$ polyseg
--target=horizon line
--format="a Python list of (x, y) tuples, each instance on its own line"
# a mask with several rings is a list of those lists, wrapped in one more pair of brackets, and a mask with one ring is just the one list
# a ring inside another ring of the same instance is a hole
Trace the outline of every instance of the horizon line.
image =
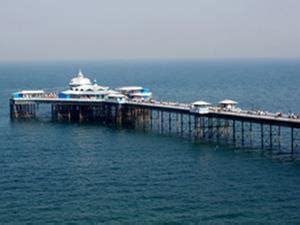
[(255, 57), (119, 57), (97, 58), (74, 58), (42, 59), (14, 59), (16, 60), (10, 59), (0, 60), (0, 64), (7, 63), (45, 63), (68, 62), (95, 62), (120, 61), (224, 61), (237, 60), (235, 61), (242, 60), (240, 61), (247, 60), (269, 61), (272, 60), (300, 60), (300, 56), (298, 57), (286, 57), (274, 56), (266, 57), (262, 56), (259, 56)]

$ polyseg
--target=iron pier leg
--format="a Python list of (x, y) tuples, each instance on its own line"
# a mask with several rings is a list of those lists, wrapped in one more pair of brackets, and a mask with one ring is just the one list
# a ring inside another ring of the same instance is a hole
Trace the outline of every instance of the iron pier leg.
[(291, 154), (294, 154), (294, 129), (292, 126), (291, 131)]
[(232, 128), (233, 130), (232, 129), (233, 133), (232, 131), (232, 136), (233, 140), (232, 138), (233, 142), (234, 146), (236, 143), (236, 135), (235, 124), (235, 120), (233, 120)]
[(68, 109), (68, 121), (71, 121), (71, 106), (69, 104)]
[(180, 117), (181, 127), (181, 135), (183, 135), (183, 114), (181, 113), (180, 115), (181, 119)]
[(142, 118), (143, 122), (142, 120), (143, 126), (143, 130), (147, 129), (146, 128), (146, 123), (145, 114), (145, 110), (146, 109), (142, 108)]
[(220, 135), (221, 137), (220, 131), (221, 125), (221, 121), (218, 117), (217, 119), (216, 123), (217, 122), (216, 126), (217, 134), (216, 133), (217, 137), (217, 141), (219, 144), (220, 140)]
[(280, 152), (281, 149), (281, 126), (278, 126), (278, 146)]
[(191, 131), (192, 133), (191, 126), (191, 116), (189, 113), (188, 121), (188, 125), (189, 129), (188, 127), (189, 131), (189, 137), (191, 137)]
[(213, 137), (213, 129), (212, 131), (213, 128), (212, 119), (210, 116), (208, 119), (208, 140), (209, 138), (210, 142)]
[(169, 133), (173, 132), (172, 131), (171, 117), (171, 112), (169, 112)]
[(198, 124), (197, 126), (198, 121), (198, 118), (195, 114), (194, 119), (194, 136), (196, 140), (198, 136), (198, 128), (197, 130)]
[(159, 111), (161, 112), (161, 133), (165, 132), (164, 131), (164, 115), (163, 111)]
[(262, 123), (259, 125), (261, 126), (260, 131), (261, 129), (261, 148), (264, 149), (264, 128)]
[(179, 115), (180, 114), (176, 113), (176, 132), (178, 135), (179, 131)]
[(272, 151), (273, 147), (273, 140), (272, 135), (273, 137), (272, 130), (272, 126), (270, 123), (269, 133), (270, 131), (269, 135), (270, 135), (269, 139), (270, 137), (270, 148)]
[(206, 124), (205, 120), (207, 120), (205, 118), (207, 117), (202, 117), (201, 122), (202, 136), (203, 139), (207, 138), (206, 137), (205, 124)]
[(250, 125), (249, 130), (249, 141), (251, 147), (253, 144), (253, 133), (252, 122), (250, 122), (249, 127)]
[(150, 110), (150, 128), (152, 131), (153, 125), (153, 120), (152, 122), (153, 118), (153, 114), (152, 116), (153, 113), (153, 111), (151, 108)]
[(160, 123), (161, 119), (160, 110), (157, 110), (157, 126), (158, 132), (160, 132), (161, 126), (161, 121)]
[(244, 121), (242, 121), (241, 124), (241, 129), (242, 141), (241, 139), (242, 143), (242, 146), (244, 146)]

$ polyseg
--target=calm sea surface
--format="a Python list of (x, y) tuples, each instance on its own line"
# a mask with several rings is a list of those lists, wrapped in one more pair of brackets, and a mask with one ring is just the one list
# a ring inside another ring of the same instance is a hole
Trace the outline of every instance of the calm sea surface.
[(91, 62), (29, 63), (0, 63), (0, 224), (195, 224), (300, 224), (300, 161), (279, 160), (259, 153), (196, 143), (180, 138), (138, 131), (111, 128), (89, 124), (52, 123), (48, 120), (11, 122), (8, 113), (8, 100), (11, 93), (19, 89), (34, 89), (61, 90), (67, 87), (68, 82), (77, 72), (80, 67), (90, 79), (97, 79), (98, 84), (114, 87), (129, 85), (142, 85), (151, 89), (156, 99), (189, 102), (200, 99), (215, 103), (225, 98), (231, 98), (240, 102), (241, 108), (258, 109), (300, 113), (300, 60), (228, 61), (113, 61)]

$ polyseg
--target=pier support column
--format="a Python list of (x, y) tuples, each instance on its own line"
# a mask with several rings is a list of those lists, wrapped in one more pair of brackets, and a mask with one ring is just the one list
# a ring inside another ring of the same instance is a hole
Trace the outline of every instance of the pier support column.
[(291, 154), (294, 154), (294, 129), (292, 126), (291, 131)]
[(150, 111), (149, 110), (150, 114), (150, 128), (152, 131), (153, 127), (153, 110), (151, 109), (149, 109)]
[(117, 106), (116, 107), (116, 113), (115, 111), (116, 117), (116, 126), (121, 127), (123, 123), (122, 124), (123, 118), (123, 112), (122, 107), (123, 106), (119, 105)]
[(189, 113), (188, 120), (188, 125), (189, 137), (191, 137), (191, 133), (192, 132), (191, 128), (192, 130), (191, 125), (191, 116)]
[(161, 109), (160, 113), (161, 115), (160, 119), (161, 117), (161, 133), (165, 132), (164, 131), (164, 113)]
[(252, 123), (250, 120), (249, 127), (249, 143), (251, 147), (253, 144), (253, 130)]
[(216, 120), (216, 134), (217, 142), (220, 142), (221, 133), (220, 132), (221, 125), (221, 121), (218, 117)]
[(183, 135), (183, 130), (184, 132), (183, 127), (183, 115), (184, 114), (180, 113), (180, 120), (181, 126), (180, 124), (181, 131), (181, 135)]
[(51, 118), (54, 122), (55, 120), (55, 113), (54, 104), (51, 104)]
[(278, 148), (280, 152), (281, 149), (281, 126), (278, 126), (278, 136), (277, 134)]
[(269, 139), (270, 139), (269, 141), (270, 145), (269, 143), (270, 147), (271, 151), (273, 148), (273, 135), (272, 130), (272, 126), (270, 123), (269, 132)]
[(144, 109), (145, 108), (141, 108), (140, 110), (139, 108), (139, 114), (140, 128), (143, 130), (145, 130), (145, 119), (144, 112), (145, 114)]
[(168, 120), (169, 124), (169, 133), (173, 132), (172, 131), (172, 114), (173, 113), (169, 112), (169, 122)]
[(194, 118), (194, 138), (197, 139), (198, 137), (198, 116), (195, 115)]
[(176, 133), (179, 134), (179, 115), (176, 111)]
[(69, 105), (67, 107), (68, 121), (71, 121), (71, 115), (72, 107), (73, 106)]
[(206, 135), (205, 127), (205, 123), (206, 117), (201, 117), (200, 122), (201, 135), (202, 139), (205, 139)]
[(241, 121), (241, 143), (243, 147), (244, 145), (244, 121)]
[(261, 148), (264, 149), (264, 127), (262, 123), (260, 125), (261, 139)]
[(23, 118), (24, 119), (36, 118), (36, 113), (38, 108), (36, 103), (34, 102), (17, 102), (13, 100), (10, 100), (10, 115), (11, 119)]
[(79, 122), (83, 122), (84, 119), (82, 106), (79, 106)]
[(236, 143), (236, 123), (234, 119), (232, 122), (232, 139), (234, 146)]
[(208, 119), (208, 138), (209, 140), (213, 139), (213, 121), (211, 120), (213, 120), (210, 116)]

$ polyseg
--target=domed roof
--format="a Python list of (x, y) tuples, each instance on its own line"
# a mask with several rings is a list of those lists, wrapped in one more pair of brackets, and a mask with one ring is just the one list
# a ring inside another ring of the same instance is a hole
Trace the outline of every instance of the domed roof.
[(70, 81), (69, 85), (72, 87), (84, 85), (90, 85), (92, 84), (90, 80), (91, 79), (89, 79), (85, 77), (84, 76), (80, 70), (78, 74), (78, 75)]

